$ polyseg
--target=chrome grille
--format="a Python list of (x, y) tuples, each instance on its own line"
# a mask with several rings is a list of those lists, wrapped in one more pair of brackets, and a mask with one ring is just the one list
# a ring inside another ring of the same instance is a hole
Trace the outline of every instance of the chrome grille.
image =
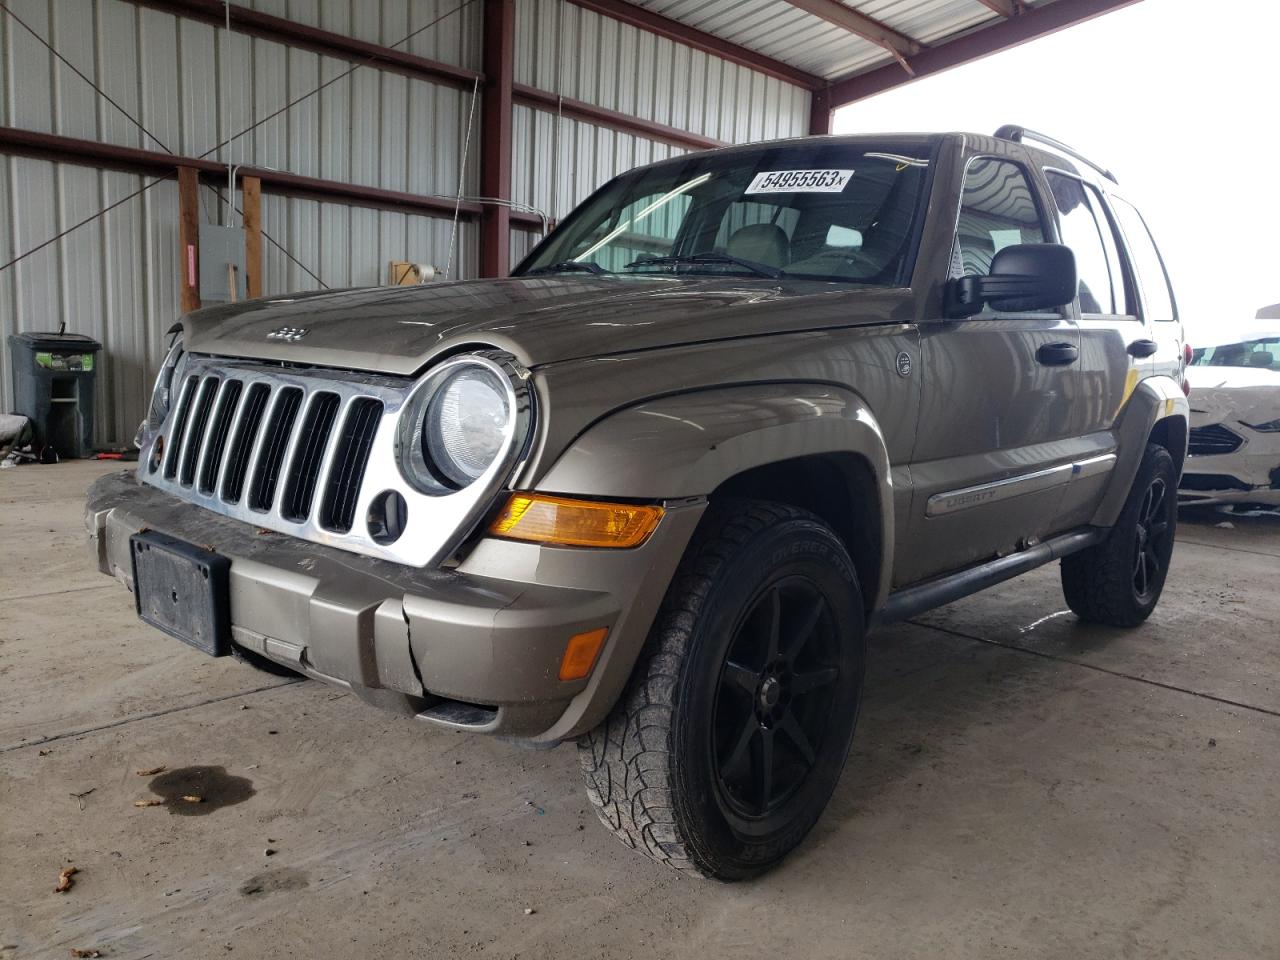
[(1219, 423), (1206, 426), (1193, 428), (1189, 431), (1189, 455), (1196, 456), (1220, 455), (1235, 452), (1244, 442), (1244, 438)]
[[(192, 376), (185, 381), (174, 415), (174, 427), (173, 434), (179, 438), (185, 435), (193, 399), (200, 377)], [(176, 441), (167, 445), (164, 450), (164, 469), (163, 474), (166, 479), (175, 479), (177, 472), (177, 467), (180, 448), (180, 443)]]
[(268, 512), (273, 505), (278, 482), (286, 453), (293, 440), (293, 429), (302, 399), (302, 391), (294, 387), (286, 387), (277, 391), (272, 401), (272, 410), (265, 429), (258, 443), (258, 453), (248, 499), (251, 509)]
[(312, 397), (300, 434), (300, 443), (283, 497), (282, 514), (288, 519), (299, 522), (309, 516), (324, 453), (327, 449), (339, 402), (338, 395), (328, 392), (321, 392)]
[(253, 448), (271, 390), (266, 383), (254, 383), (249, 388), (230, 447), (230, 453), (227, 459), (228, 466), (222, 482), (221, 495), (223, 502), (231, 504), (240, 502)]
[[(304, 370), (188, 352), (174, 379), (175, 401), (164, 420), (151, 432), (141, 451), (139, 477), (148, 484), (212, 512), (295, 537), (419, 567), (441, 562), (470, 532), (516, 469), (523, 440), (495, 463), (487, 477), (461, 490), (430, 494), (418, 490), (402, 475), (397, 462), (398, 426), (403, 408), (425, 380), (344, 371)], [(393, 542), (375, 542), (365, 521), (375, 500), (391, 490), (402, 495), (407, 510), (403, 534)], [(522, 382), (519, 387), (527, 431), (530, 391)]]
[(356, 498), (362, 482), (374, 436), (383, 411), (382, 401), (360, 397), (351, 405), (338, 441), (335, 463), (334, 481), (328, 484), (322, 507), (321, 523), (327, 529), (345, 533), (351, 530), (354, 520)]
[(193, 413), (189, 420), (188, 428), (181, 440), (179, 457), (180, 461), (179, 479), (182, 486), (189, 487), (194, 483), (197, 459), (203, 447), (210, 414), (220, 383), (218, 377), (207, 377), (199, 384)]
[(199, 489), (201, 493), (210, 494), (214, 491), (226, 450), (228, 434), (243, 386), (240, 380), (228, 380), (224, 382), (210, 429), (207, 451), (200, 468), (199, 479)]
[[(303, 385), (299, 376), (282, 378), (267, 371), (244, 377), (215, 370), (194, 370), (185, 377), (177, 404), (167, 422), (172, 427), (161, 460), (151, 460), (150, 482), (194, 492), (198, 501), (207, 498), (257, 514), (275, 514), (296, 525), (309, 521), (319, 492), (325, 508), (317, 523), (323, 529), (346, 534), (353, 526), (356, 502), (385, 402), (380, 396), (360, 396), (359, 384), (350, 384), (345, 392), (326, 388), (332, 381)], [(341, 413), (343, 428), (335, 432)]]

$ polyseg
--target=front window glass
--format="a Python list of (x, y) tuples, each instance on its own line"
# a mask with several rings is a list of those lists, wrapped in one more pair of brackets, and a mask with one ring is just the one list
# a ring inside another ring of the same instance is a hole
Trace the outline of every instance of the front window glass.
[(575, 271), (632, 275), (675, 274), (788, 277), (892, 286), (905, 285), (931, 157), (931, 148), (920, 146), (818, 143), (799, 146), (781, 146), (686, 158), (620, 176), (578, 208), (516, 272), (521, 275)]
[(1006, 246), (1044, 242), (1044, 231), (1040, 213), (1023, 170), (1012, 162), (986, 157), (971, 160), (966, 169), (951, 268), (951, 277), (987, 276), (996, 253)]
[(1195, 350), (1192, 363), (1198, 366), (1243, 367), (1270, 369), (1280, 371), (1280, 336), (1219, 345)]

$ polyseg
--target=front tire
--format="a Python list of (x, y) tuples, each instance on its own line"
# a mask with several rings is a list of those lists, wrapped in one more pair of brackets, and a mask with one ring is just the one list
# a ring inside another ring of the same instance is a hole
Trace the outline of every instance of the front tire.
[(1148, 444), (1128, 497), (1115, 525), (1103, 542), (1061, 560), (1061, 578), (1066, 602), (1081, 620), (1119, 627), (1134, 627), (1144, 622), (1155, 608), (1164, 587), (1173, 550), (1177, 515), (1177, 472), (1169, 451), (1156, 444)]
[(712, 506), (680, 565), (627, 689), (605, 723), (579, 740), (579, 758), (589, 797), (601, 821), (625, 844), (689, 874), (726, 880), (748, 879), (771, 868), (800, 843), (824, 810), (844, 766), (860, 706), (865, 658), (863, 603), (856, 574), (842, 542), (819, 518), (796, 508), (759, 501), (732, 501)]

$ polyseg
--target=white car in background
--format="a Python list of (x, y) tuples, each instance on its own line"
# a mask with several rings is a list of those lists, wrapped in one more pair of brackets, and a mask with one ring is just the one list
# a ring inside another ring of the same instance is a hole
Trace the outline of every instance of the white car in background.
[(1189, 451), (1179, 491), (1180, 505), (1221, 505), (1244, 504), (1280, 507), (1280, 324), (1273, 323), (1269, 327), (1236, 334), (1239, 339), (1197, 347), (1185, 374), (1190, 385), (1191, 425)]

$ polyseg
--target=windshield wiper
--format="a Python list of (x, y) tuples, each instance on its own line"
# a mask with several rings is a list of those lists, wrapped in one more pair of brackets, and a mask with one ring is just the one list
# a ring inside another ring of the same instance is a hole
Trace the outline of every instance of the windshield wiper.
[(652, 257), (638, 259), (625, 265), (626, 269), (645, 266), (676, 266), (684, 264), (734, 264), (749, 270), (757, 275), (777, 279), (783, 275), (783, 271), (775, 267), (726, 253), (709, 252), (689, 255)]
[(551, 265), (532, 269), (527, 271), (528, 275), (561, 272), (572, 272), (576, 271), (587, 272), (598, 275), (608, 272), (594, 262), (569, 260), (555, 263)]

